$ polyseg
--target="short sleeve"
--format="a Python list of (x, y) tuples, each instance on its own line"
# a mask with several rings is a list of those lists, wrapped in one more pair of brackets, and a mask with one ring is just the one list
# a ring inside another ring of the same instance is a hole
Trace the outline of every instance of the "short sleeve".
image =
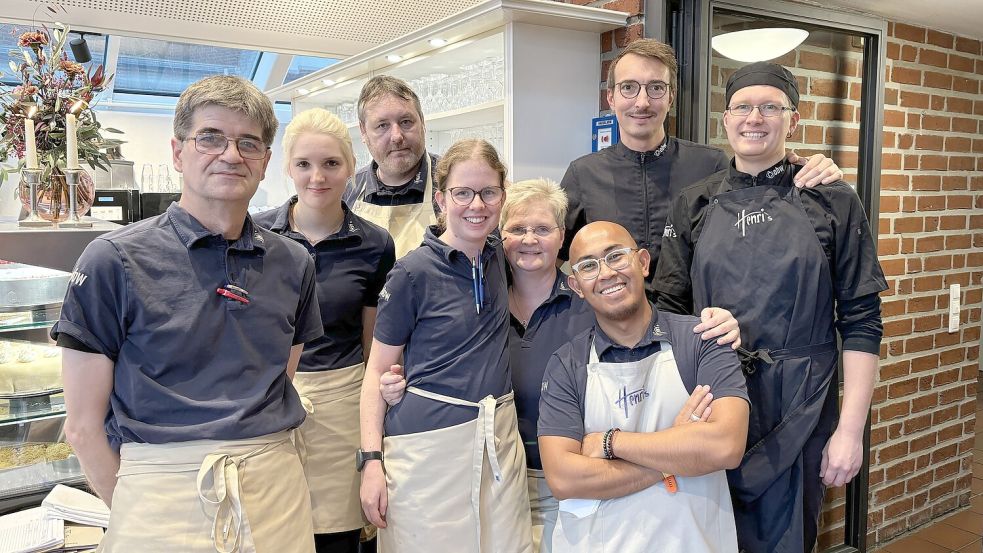
[(693, 310), (691, 272), (693, 246), (690, 219), (687, 213), (686, 197), (681, 195), (673, 201), (664, 230), (660, 254), (653, 283), (656, 294), (656, 305), (661, 310), (682, 314), (690, 314)]
[[(841, 301), (854, 299), (887, 289), (886, 281), (877, 257), (876, 247), (871, 232), (868, 220), (858, 197), (848, 185), (841, 183), (846, 190), (844, 194), (845, 200), (834, 200), (833, 206), (836, 214), (834, 220), (835, 260), (835, 283), (837, 300)], [(839, 207), (837, 204), (847, 204)]]
[(95, 239), (86, 247), (75, 266), (62, 307), (60, 319), (51, 329), (51, 337), (57, 341), (60, 334), (66, 334), (93, 350), (115, 361), (124, 342), (126, 329), (127, 282), (122, 255), (111, 242), (103, 239)]
[(564, 363), (560, 355), (565, 351), (569, 351), (570, 347), (565, 347), (553, 354), (548, 361), (543, 381), (539, 409), (538, 436), (560, 436), (582, 441), (584, 436), (584, 398), (586, 394), (586, 378), (579, 382), (574, 371), (573, 363)]
[(567, 213), (565, 219), (565, 229), (564, 240), (559, 253), (558, 258), (562, 260), (569, 260), (569, 249), (576, 232), (586, 225), (586, 216), (583, 208), (579, 190), (579, 184), (576, 172), (575, 164), (571, 163), (563, 177), (560, 183), (561, 188), (566, 192), (568, 201)]
[(375, 271), (368, 282), (363, 294), (363, 305), (367, 307), (377, 307), (379, 299), (379, 295), (386, 283), (386, 279), (388, 274), (393, 267), (395, 262), (395, 250), (394, 241), (387, 231), (385, 234), (385, 244), (377, 266)]
[(699, 342), (697, 364), (697, 385), (709, 385), (711, 391), (715, 398), (728, 397), (739, 397), (749, 401), (744, 373), (743, 374), (737, 352), (730, 348), (730, 344), (718, 345), (715, 340), (700, 340), (697, 334), (692, 337)]
[(416, 325), (418, 298), (409, 275), (404, 266), (397, 262), (389, 273), (384, 286), (379, 294), (378, 308), (374, 333), (374, 338), (387, 345), (396, 346), (406, 345)]
[(293, 345), (307, 343), (323, 335), (323, 325), (315, 290), (315, 270), (313, 261), (309, 256), (305, 256), (306, 262), (305, 269), (295, 321), (296, 321)]

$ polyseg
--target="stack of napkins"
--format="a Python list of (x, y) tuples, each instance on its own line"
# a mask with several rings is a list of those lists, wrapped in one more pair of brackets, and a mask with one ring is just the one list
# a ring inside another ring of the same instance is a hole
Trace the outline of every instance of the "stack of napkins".
[(60, 549), (64, 542), (64, 523), (61, 519), (51, 518), (51, 514), (43, 507), (38, 507), (0, 517), (0, 551), (11, 553), (35, 553), (46, 552)]
[(54, 488), (42, 502), (42, 506), (48, 509), (49, 516), (85, 525), (94, 526), (108, 527), (110, 513), (109, 509), (103, 501), (97, 497), (81, 490), (59, 484)]

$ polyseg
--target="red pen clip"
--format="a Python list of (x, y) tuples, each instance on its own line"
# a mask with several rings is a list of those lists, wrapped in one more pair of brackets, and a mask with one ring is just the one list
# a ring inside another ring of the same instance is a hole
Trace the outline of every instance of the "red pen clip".
[(215, 291), (220, 295), (233, 300), (238, 301), (244, 304), (248, 304), (251, 302), (246, 298), (234, 293), (224, 288), (219, 288)]

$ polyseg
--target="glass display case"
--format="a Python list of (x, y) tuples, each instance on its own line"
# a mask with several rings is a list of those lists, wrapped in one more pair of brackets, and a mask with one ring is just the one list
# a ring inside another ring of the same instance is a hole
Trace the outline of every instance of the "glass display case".
[(36, 504), (56, 484), (81, 485), (84, 479), (79, 463), (65, 439), (63, 428), (65, 411), (61, 377), (61, 350), (47, 339), (47, 331), (59, 317), (61, 303), (72, 274), (65, 272), (0, 260), (0, 513), (8, 512), (30, 504)]

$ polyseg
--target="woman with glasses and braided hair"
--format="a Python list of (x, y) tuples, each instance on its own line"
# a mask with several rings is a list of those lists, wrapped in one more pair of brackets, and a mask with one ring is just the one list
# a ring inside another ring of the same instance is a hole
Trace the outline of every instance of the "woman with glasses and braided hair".
[[(863, 459), (863, 435), (875, 378), (882, 330), (879, 293), (887, 288), (869, 226), (858, 195), (843, 181), (806, 190), (792, 184), (801, 168), (786, 161), (786, 143), (799, 124), (797, 79), (781, 65), (759, 62), (739, 68), (727, 81), (723, 123), (735, 155), (730, 167), (682, 191), (670, 211), (655, 279), (659, 309), (680, 313), (695, 311), (713, 304), (730, 310), (741, 324), (743, 349), (739, 349), (752, 407), (746, 453), (739, 467), (729, 473), (741, 551), (811, 551), (816, 541), (818, 520), (826, 486), (842, 486), (858, 473)], [(844, 391), (842, 411), (838, 415), (837, 334), (842, 338)]]

